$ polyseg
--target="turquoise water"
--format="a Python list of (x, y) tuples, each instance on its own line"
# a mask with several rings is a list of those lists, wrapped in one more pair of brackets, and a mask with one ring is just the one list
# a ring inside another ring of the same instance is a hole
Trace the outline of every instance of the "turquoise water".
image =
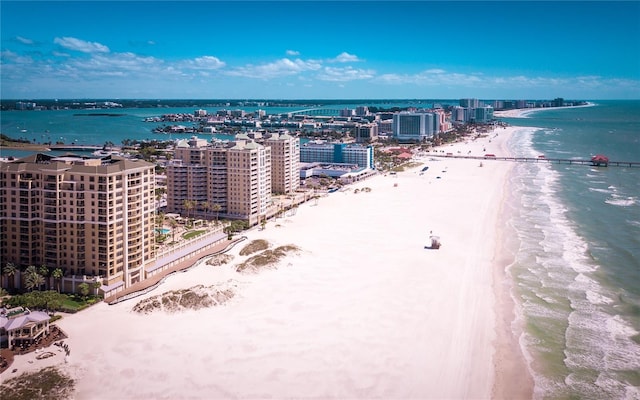
[[(192, 137), (192, 134), (157, 134), (152, 132), (153, 129), (164, 124), (156, 122), (143, 122), (144, 118), (169, 114), (191, 114), (198, 109), (204, 109), (213, 114), (221, 108), (200, 107), (195, 105), (191, 107), (167, 108), (135, 108), (100, 110), (55, 110), (33, 111), (1, 111), (0, 116), (0, 128), (2, 133), (12, 138), (22, 138), (36, 143), (55, 142), (61, 141), (65, 144), (90, 145), (102, 145), (109, 140), (116, 145), (121, 145), (123, 139), (144, 140), (173, 140)], [(372, 103), (367, 105), (389, 108), (394, 107), (430, 107), (434, 101), (442, 103), (442, 99), (430, 101)], [(281, 114), (308, 108), (300, 106), (296, 107), (241, 107), (245, 112), (252, 112), (262, 108), (268, 114)], [(361, 104), (341, 104), (328, 104), (320, 107), (324, 109), (338, 110), (346, 108), (354, 109)], [(1, 155), (20, 157), (33, 153), (14, 150), (3, 150)], [(223, 140), (232, 140), (233, 135), (212, 135)], [(116, 116), (88, 116), (94, 113), (108, 113)], [(456, 104), (457, 100), (445, 101), (449, 104)], [(175, 124), (190, 126), (187, 122)], [(202, 137), (208, 137), (210, 134), (198, 134)], [(234, 107), (227, 109), (238, 109)]]
[[(555, 164), (518, 164), (511, 178), (511, 214), (512, 243), (517, 249), (514, 264), (508, 269), (514, 284), (514, 297), (518, 306), (520, 320), (524, 325), (521, 343), (529, 360), (536, 383), (535, 398), (638, 399), (640, 395), (640, 168), (601, 168)], [(504, 119), (513, 125), (530, 126), (538, 129), (520, 131), (510, 144), (516, 155), (535, 157), (539, 153), (551, 158), (587, 158), (600, 152), (617, 161), (640, 161), (640, 101), (602, 101), (591, 107), (537, 112), (524, 119)]]
[(156, 228), (156, 232), (159, 234), (161, 234), (165, 235), (170, 233), (171, 231), (170, 229), (166, 228)]

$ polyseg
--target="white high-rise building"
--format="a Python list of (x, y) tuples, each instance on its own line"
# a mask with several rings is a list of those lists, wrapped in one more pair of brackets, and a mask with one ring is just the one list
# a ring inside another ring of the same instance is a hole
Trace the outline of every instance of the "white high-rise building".
[(287, 194), (295, 192), (300, 187), (300, 142), (299, 138), (291, 136), (288, 134), (274, 134), (263, 143), (271, 149), (271, 177), (272, 193), (281, 194)]
[(393, 115), (393, 135), (397, 140), (404, 141), (422, 141), (433, 137), (436, 132), (435, 128), (436, 126), (435, 119), (436, 116), (432, 113), (424, 113), (402, 112)]

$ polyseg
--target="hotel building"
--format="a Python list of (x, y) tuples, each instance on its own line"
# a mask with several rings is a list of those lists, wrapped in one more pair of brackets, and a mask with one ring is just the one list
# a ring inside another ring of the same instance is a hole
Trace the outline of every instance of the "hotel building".
[(300, 155), (300, 161), (304, 163), (312, 163), (316, 162), (325, 163), (336, 163), (355, 164), (362, 168), (374, 169), (374, 164), (373, 147), (356, 144), (332, 143), (315, 143), (309, 142), (301, 146)]
[[(214, 206), (219, 206), (218, 214), (233, 219), (243, 219), (254, 225), (264, 215), (271, 204), (272, 184), (272, 148), (258, 143), (244, 135), (238, 135), (234, 143), (209, 143), (205, 140), (195, 138), (179, 141), (176, 146), (174, 159), (167, 167), (167, 211), (189, 216), (204, 217), (211, 214)], [(299, 139), (283, 135), (270, 139), (278, 154), (275, 178), (277, 190), (295, 191), (299, 184), (299, 171), (297, 153), (299, 146)]]
[(419, 112), (402, 112), (393, 115), (393, 137), (400, 141), (416, 141), (420, 142), (433, 137), (439, 130), (439, 118), (436, 118), (435, 113)]
[(120, 158), (88, 159), (75, 156), (55, 157), (37, 154), (0, 165), (0, 264), (8, 262), (23, 266), (32, 265), (64, 269), (67, 274), (99, 277), (98, 281), (109, 287), (128, 286), (145, 279), (145, 269), (155, 261), (154, 247), (155, 185), (154, 165), (143, 161)]
[(355, 129), (355, 137), (357, 143), (370, 142), (376, 141), (378, 138), (378, 124), (374, 123), (367, 124), (358, 124)]

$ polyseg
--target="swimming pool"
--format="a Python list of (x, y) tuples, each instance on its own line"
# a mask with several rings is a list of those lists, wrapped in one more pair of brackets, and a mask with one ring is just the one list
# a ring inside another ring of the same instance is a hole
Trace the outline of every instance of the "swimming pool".
[(159, 234), (161, 234), (165, 235), (170, 233), (172, 231), (168, 228), (156, 228), (156, 232)]

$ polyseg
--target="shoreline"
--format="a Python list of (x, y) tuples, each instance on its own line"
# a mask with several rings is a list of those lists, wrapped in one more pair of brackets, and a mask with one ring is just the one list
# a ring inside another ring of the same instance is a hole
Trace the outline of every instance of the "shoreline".
[(566, 109), (577, 108), (592, 107), (598, 105), (592, 102), (588, 102), (584, 105), (574, 106), (552, 107), (526, 108), (516, 109), (498, 111), (494, 111), (494, 117), (501, 118), (529, 118), (529, 115), (536, 112), (541, 111), (559, 110)]
[[(514, 211), (511, 199), (510, 180), (515, 172), (512, 166), (503, 184), (503, 192), (496, 229), (497, 234), (495, 248), (495, 264), (493, 282), (497, 313), (496, 318), (496, 343), (493, 363), (494, 367), (495, 378), (491, 396), (492, 399), (529, 399), (533, 398), (535, 383), (523, 349), (519, 341), (524, 328), (516, 310), (517, 305), (513, 295), (514, 281), (508, 270), (514, 262), (518, 249), (518, 245), (514, 230), (509, 224)], [(521, 129), (533, 129), (528, 126)]]
[[(165, 396), (203, 397), (203, 393), (223, 397), (410, 397), (487, 398), (532, 393), (533, 386), (521, 389), (523, 370), (512, 366), (521, 364), (519, 340), (510, 336), (514, 305), (503, 300), (511, 294), (503, 284), (508, 258), (500, 245), (504, 231), (503, 212), (511, 163), (487, 160), (481, 169), (476, 159), (432, 159), (428, 154), (415, 160), (422, 164), (393, 176), (377, 176), (320, 199), (317, 206), (306, 202), (294, 215), (269, 222), (264, 232), (255, 228), (247, 232), (248, 240), (264, 239), (276, 246), (291, 243), (301, 246), (301, 255), (287, 257), (277, 269), (253, 275), (240, 275), (229, 267), (213, 267), (200, 263), (186, 273), (168, 277), (163, 284), (138, 299), (189, 286), (226, 282), (236, 286), (237, 296), (223, 307), (175, 314), (141, 316), (130, 312), (139, 299), (111, 306), (101, 304), (57, 322), (68, 333), (74, 361), (61, 367), (78, 379), (78, 398), (88, 397), (98, 385), (115, 397), (127, 398)], [(440, 146), (437, 150), (504, 154), (507, 140), (521, 127), (498, 128), (484, 138)], [(441, 236), (444, 245), (439, 251), (423, 249), (430, 229)], [(189, 378), (194, 387), (179, 391), (179, 382)], [(19, 372), (44, 365), (20, 363)], [(225, 378), (210, 387), (211, 374)], [(371, 192), (354, 194), (354, 188), (372, 188)], [(418, 173), (423, 164), (431, 166), (423, 175)], [(228, 253), (241, 261), (236, 248)], [(96, 323), (105, 328), (95, 332)]]

